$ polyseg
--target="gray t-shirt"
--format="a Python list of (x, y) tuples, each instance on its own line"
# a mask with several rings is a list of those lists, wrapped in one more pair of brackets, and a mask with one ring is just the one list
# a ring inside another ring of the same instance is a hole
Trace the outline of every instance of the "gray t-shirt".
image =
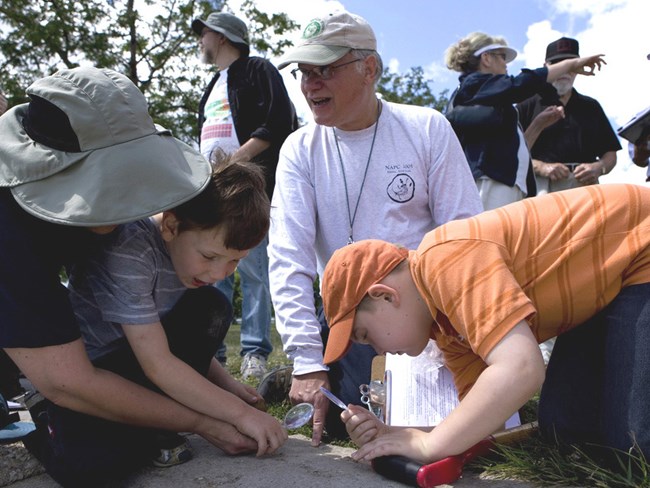
[(148, 324), (159, 322), (171, 309), (187, 289), (178, 278), (159, 230), (151, 218), (119, 226), (103, 247), (87, 261), (76, 266), (71, 272), (69, 285), (70, 297), (90, 359), (93, 360), (126, 345), (122, 325)]

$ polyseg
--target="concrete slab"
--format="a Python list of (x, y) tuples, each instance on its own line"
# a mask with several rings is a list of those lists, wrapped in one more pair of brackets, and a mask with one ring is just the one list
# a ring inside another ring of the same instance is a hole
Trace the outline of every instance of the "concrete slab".
[[(369, 466), (357, 464), (349, 457), (354, 449), (322, 444), (319, 448), (311, 448), (309, 439), (300, 435), (293, 435), (276, 455), (260, 458), (249, 456), (231, 457), (225, 455), (198, 436), (192, 435), (190, 440), (195, 452), (194, 459), (185, 464), (169, 468), (145, 468), (127, 479), (104, 485), (131, 488), (178, 488), (191, 487), (204, 488), (209, 487), (256, 488), (315, 487), (345, 488), (379, 486), (390, 488), (405, 487), (403, 484), (383, 478), (371, 470)], [(451, 486), (461, 488), (532, 488), (532, 484), (513, 481), (493, 481), (480, 479), (476, 473), (467, 473), (462, 479)], [(60, 486), (46, 475), (42, 474), (9, 484), (10, 488), (52, 488)]]

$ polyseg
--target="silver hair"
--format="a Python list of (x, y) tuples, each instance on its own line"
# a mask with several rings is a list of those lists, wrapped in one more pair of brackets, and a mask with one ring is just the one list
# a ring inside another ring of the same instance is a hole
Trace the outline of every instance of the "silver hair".
[(375, 80), (374, 78), (375, 85), (377, 85), (383, 73), (383, 62), (381, 57), (378, 52), (374, 50), (364, 49), (352, 49), (351, 52), (355, 57), (355, 58), (360, 60), (365, 59), (371, 56), (375, 58), (376, 60), (377, 69), (375, 75)]

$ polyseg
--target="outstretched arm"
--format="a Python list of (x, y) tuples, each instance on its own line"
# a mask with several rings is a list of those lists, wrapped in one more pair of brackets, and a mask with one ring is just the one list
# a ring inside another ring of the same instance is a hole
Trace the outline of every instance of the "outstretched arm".
[(451, 414), (431, 432), (425, 432), (419, 429), (409, 428), (398, 430), (392, 430), (363, 445), (352, 457), (356, 460), (369, 461), (380, 456), (395, 454), (403, 455), (423, 463), (430, 463), (449, 456), (461, 453), (502, 427), (507, 419), (519, 408), (540, 388), (544, 378), (544, 363), (536, 340), (527, 324), (522, 321), (511, 330), (486, 357), (488, 367), (483, 371), (470, 391)]
[(603, 58), (603, 54), (578, 58), (567, 59), (547, 66), (548, 68), (547, 82), (551, 83), (563, 75), (569, 73), (574, 73), (589, 76), (594, 76), (596, 69), (600, 71), (603, 65), (607, 64)]

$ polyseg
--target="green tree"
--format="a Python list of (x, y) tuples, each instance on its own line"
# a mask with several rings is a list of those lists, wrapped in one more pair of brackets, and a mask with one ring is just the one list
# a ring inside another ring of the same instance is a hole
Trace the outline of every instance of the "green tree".
[(387, 101), (430, 107), (442, 112), (448, 102), (447, 94), (448, 90), (443, 90), (437, 97), (433, 94), (431, 86), (433, 80), (425, 78), (423, 67), (412, 67), (409, 71), (404, 74), (391, 72), (386, 68), (383, 73), (378, 86), (377, 91), (382, 94), (383, 98)]
[[(3, 74), (0, 84), (12, 105), (26, 101), (25, 90), (33, 81), (61, 69), (85, 65), (110, 68), (125, 74), (141, 89), (147, 98), (154, 121), (173, 130), (176, 136), (186, 141), (197, 140), (196, 114), (201, 93), (208, 76), (205, 68), (199, 63), (196, 37), (189, 27), (195, 17), (205, 18), (211, 11), (228, 10), (226, 0), (45, 0), (4, 0), (0, 5), (0, 17), (3, 21), (0, 39), (0, 70)], [(251, 26), (251, 38), (254, 50), (262, 55), (281, 53), (291, 42), (283, 40), (275, 44), (271, 41), (272, 36), (281, 36), (298, 26), (284, 14), (268, 15), (258, 10), (252, 0), (244, 2), (243, 15)]]

